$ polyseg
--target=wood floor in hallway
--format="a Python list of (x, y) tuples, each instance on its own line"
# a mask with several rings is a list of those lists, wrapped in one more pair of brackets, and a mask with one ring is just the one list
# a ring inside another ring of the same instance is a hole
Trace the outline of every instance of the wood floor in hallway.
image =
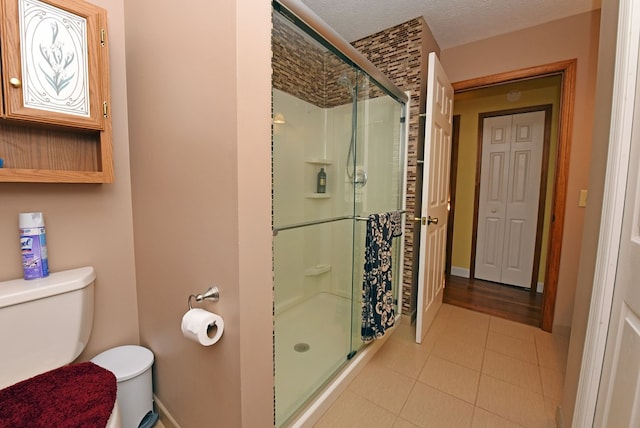
[(485, 281), (449, 275), (446, 279), (446, 284), (443, 297), (443, 301), (452, 305), (526, 324), (536, 327), (540, 327), (542, 302), (542, 293), (536, 293), (522, 288)]

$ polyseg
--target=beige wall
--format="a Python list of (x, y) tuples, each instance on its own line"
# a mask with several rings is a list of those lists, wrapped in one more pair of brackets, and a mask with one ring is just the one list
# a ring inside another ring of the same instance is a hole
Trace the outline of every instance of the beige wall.
[[(181, 2), (165, 3), (159, 8), (154, 0), (127, 2), (126, 18), (133, 204), (141, 342), (156, 352), (155, 392), (160, 402), (183, 428), (211, 426), (261, 427), (269, 425), (273, 417), (272, 340), (272, 302), (270, 209), (270, 3), (245, 0), (226, 2), (195, 1), (186, 8)], [(213, 283), (220, 288), (220, 302), (197, 305), (219, 313), (225, 320), (225, 333), (218, 344), (206, 348), (181, 337), (180, 320), (186, 310), (188, 294), (202, 292)]]
[(600, 35), (600, 41), (593, 135), (592, 149), (592, 160), (590, 166), (588, 203), (585, 214), (578, 278), (575, 297), (571, 336), (568, 354), (562, 405), (566, 427), (571, 425), (581, 366), (590, 306), (598, 244), (609, 138), (614, 74), (618, 9), (618, 0), (603, 2)]
[(599, 11), (574, 16), (535, 27), (446, 50), (441, 53), (441, 61), (452, 82), (459, 81), (576, 58), (577, 64), (576, 91), (566, 206), (566, 210), (555, 313), (554, 326), (566, 329), (571, 326), (581, 244), (584, 209), (577, 206), (579, 191), (588, 187), (592, 127), (599, 27)]
[(74, 184), (20, 184), (0, 183), (0, 252), (0, 281), (22, 277), (18, 239), (18, 212), (43, 211), (45, 218), (50, 268), (52, 272), (90, 265), (95, 267), (97, 275), (96, 284), (94, 324), (89, 343), (79, 360), (87, 360), (106, 349), (117, 345), (138, 343), (138, 315), (133, 252), (133, 240), (127, 123), (127, 102), (125, 68), (123, 16), (123, 0), (95, 0), (95, 4), (108, 10), (113, 133), (115, 176), (114, 184), (96, 185)]

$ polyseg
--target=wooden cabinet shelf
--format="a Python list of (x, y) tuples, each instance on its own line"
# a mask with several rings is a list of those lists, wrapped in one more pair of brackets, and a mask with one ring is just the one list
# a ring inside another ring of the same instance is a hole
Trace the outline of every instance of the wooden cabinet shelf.
[(0, 123), (0, 157), (5, 165), (0, 170), (0, 182), (111, 183), (113, 178), (112, 133), (110, 110), (110, 97), (106, 11), (82, 0), (0, 0), (0, 56), (2, 67), (2, 109)]
[(0, 171), (0, 182), (33, 183), (105, 183), (104, 173), (99, 172), (67, 171), (55, 170), (19, 169), (10, 169), (2, 168)]

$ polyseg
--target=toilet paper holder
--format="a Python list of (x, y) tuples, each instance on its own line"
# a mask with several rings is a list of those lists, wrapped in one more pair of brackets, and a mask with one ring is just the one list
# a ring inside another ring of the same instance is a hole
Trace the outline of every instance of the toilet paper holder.
[(204, 300), (208, 300), (216, 302), (219, 300), (219, 290), (217, 286), (210, 286), (204, 293), (195, 295), (193, 294), (189, 295), (188, 300), (188, 306), (190, 311), (192, 308), (192, 299), (195, 299), (196, 302), (200, 302)]

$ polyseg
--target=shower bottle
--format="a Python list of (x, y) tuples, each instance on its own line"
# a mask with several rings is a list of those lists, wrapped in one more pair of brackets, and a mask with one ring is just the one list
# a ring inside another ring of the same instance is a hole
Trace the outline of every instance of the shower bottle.
[(326, 191), (326, 173), (323, 168), (321, 168), (317, 175), (317, 190), (316, 188), (317, 193), (325, 193)]

